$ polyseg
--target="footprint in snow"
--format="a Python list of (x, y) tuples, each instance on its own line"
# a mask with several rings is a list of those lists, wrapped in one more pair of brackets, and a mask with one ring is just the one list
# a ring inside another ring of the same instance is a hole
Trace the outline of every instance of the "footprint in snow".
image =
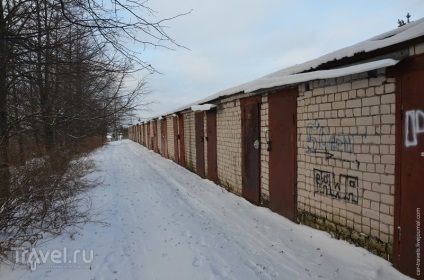
[(192, 264), (195, 267), (199, 267), (204, 264), (203, 263), (204, 258), (201, 254), (200, 256), (196, 256), (193, 261)]
[(187, 230), (183, 232), (182, 235), (183, 236), (189, 238), (191, 238), (191, 232), (188, 230)]
[(209, 247), (209, 244), (206, 242), (204, 237), (201, 237), (196, 243), (196, 244), (201, 246), (202, 247)]

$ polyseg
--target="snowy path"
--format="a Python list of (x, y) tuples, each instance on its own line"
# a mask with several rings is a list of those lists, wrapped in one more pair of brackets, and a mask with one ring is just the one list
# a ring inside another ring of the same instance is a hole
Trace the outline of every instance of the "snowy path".
[(67, 248), (68, 252), (75, 250), (93, 250), (95, 256), (90, 268), (38, 268), (34, 273), (19, 267), (12, 271), (1, 266), (0, 279), (209, 279), (398, 279), (409, 279), (391, 267), (389, 263), (365, 250), (331, 238), (326, 233), (293, 223), (265, 208), (257, 207), (188, 171), (133, 142), (127, 140), (113, 143), (99, 150), (93, 156), (101, 170), (94, 175), (103, 177), (104, 185), (93, 191), (93, 201), (96, 208), (103, 213), (103, 218), (111, 225), (106, 227), (98, 224), (87, 225), (74, 240), (58, 238), (39, 247), (45, 250)]

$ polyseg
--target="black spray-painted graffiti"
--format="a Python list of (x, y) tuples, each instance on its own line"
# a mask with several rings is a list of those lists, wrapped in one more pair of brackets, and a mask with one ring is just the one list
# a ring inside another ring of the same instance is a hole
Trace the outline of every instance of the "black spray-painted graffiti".
[(415, 146), (418, 144), (417, 135), (421, 133), (424, 133), (424, 111), (420, 110), (413, 110), (409, 111), (406, 111), (405, 116), (405, 146), (408, 147)]
[(330, 127), (322, 126), (318, 120), (316, 120), (308, 124), (306, 129), (307, 137), (307, 152), (311, 153), (315, 153), (318, 151), (326, 151), (324, 152), (335, 151), (353, 153), (354, 151), (354, 137), (357, 136), (366, 137), (366, 134), (352, 133), (346, 133), (342, 132), (330, 134)]
[(339, 152), (354, 153), (355, 136), (359, 136), (363, 138), (367, 136), (366, 132), (362, 134), (358, 133), (346, 133), (342, 132), (330, 134), (330, 127), (322, 126), (318, 120), (316, 120), (308, 124), (306, 129), (307, 137), (306, 142), (307, 153), (324, 154), (326, 160), (332, 159), (345, 162), (350, 162), (355, 163), (359, 169), (360, 162), (357, 160), (348, 160), (341, 158), (336, 158), (332, 152)]
[(358, 182), (358, 177), (351, 176), (347, 175), (339, 175), (337, 183), (334, 173), (316, 169), (313, 170), (314, 180), (314, 194), (318, 193), (338, 199), (353, 203), (358, 204), (359, 191)]

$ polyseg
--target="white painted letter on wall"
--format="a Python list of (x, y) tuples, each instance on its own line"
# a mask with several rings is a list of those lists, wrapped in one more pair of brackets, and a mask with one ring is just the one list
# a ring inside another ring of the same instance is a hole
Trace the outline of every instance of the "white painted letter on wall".
[(409, 111), (406, 111), (405, 116), (405, 146), (408, 147), (415, 146), (418, 144), (417, 135), (421, 133), (424, 133), (424, 111), (420, 110), (413, 110)]

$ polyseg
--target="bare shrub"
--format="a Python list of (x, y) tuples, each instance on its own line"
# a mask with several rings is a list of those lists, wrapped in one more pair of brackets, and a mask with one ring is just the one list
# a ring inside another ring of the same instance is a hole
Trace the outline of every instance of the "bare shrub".
[(86, 158), (86, 154), (81, 154), (77, 156), (61, 151), (56, 151), (46, 156), (29, 160), (23, 165), (11, 168), (11, 190), (8, 196), (0, 198), (0, 251), (3, 261), (10, 259), (13, 248), (27, 246), (35, 246), (39, 241), (49, 239), (67, 233), (72, 236), (75, 232), (76, 227), (80, 227), (91, 220), (91, 198), (86, 192), (99, 184), (86, 176), (94, 170), (94, 163)]

